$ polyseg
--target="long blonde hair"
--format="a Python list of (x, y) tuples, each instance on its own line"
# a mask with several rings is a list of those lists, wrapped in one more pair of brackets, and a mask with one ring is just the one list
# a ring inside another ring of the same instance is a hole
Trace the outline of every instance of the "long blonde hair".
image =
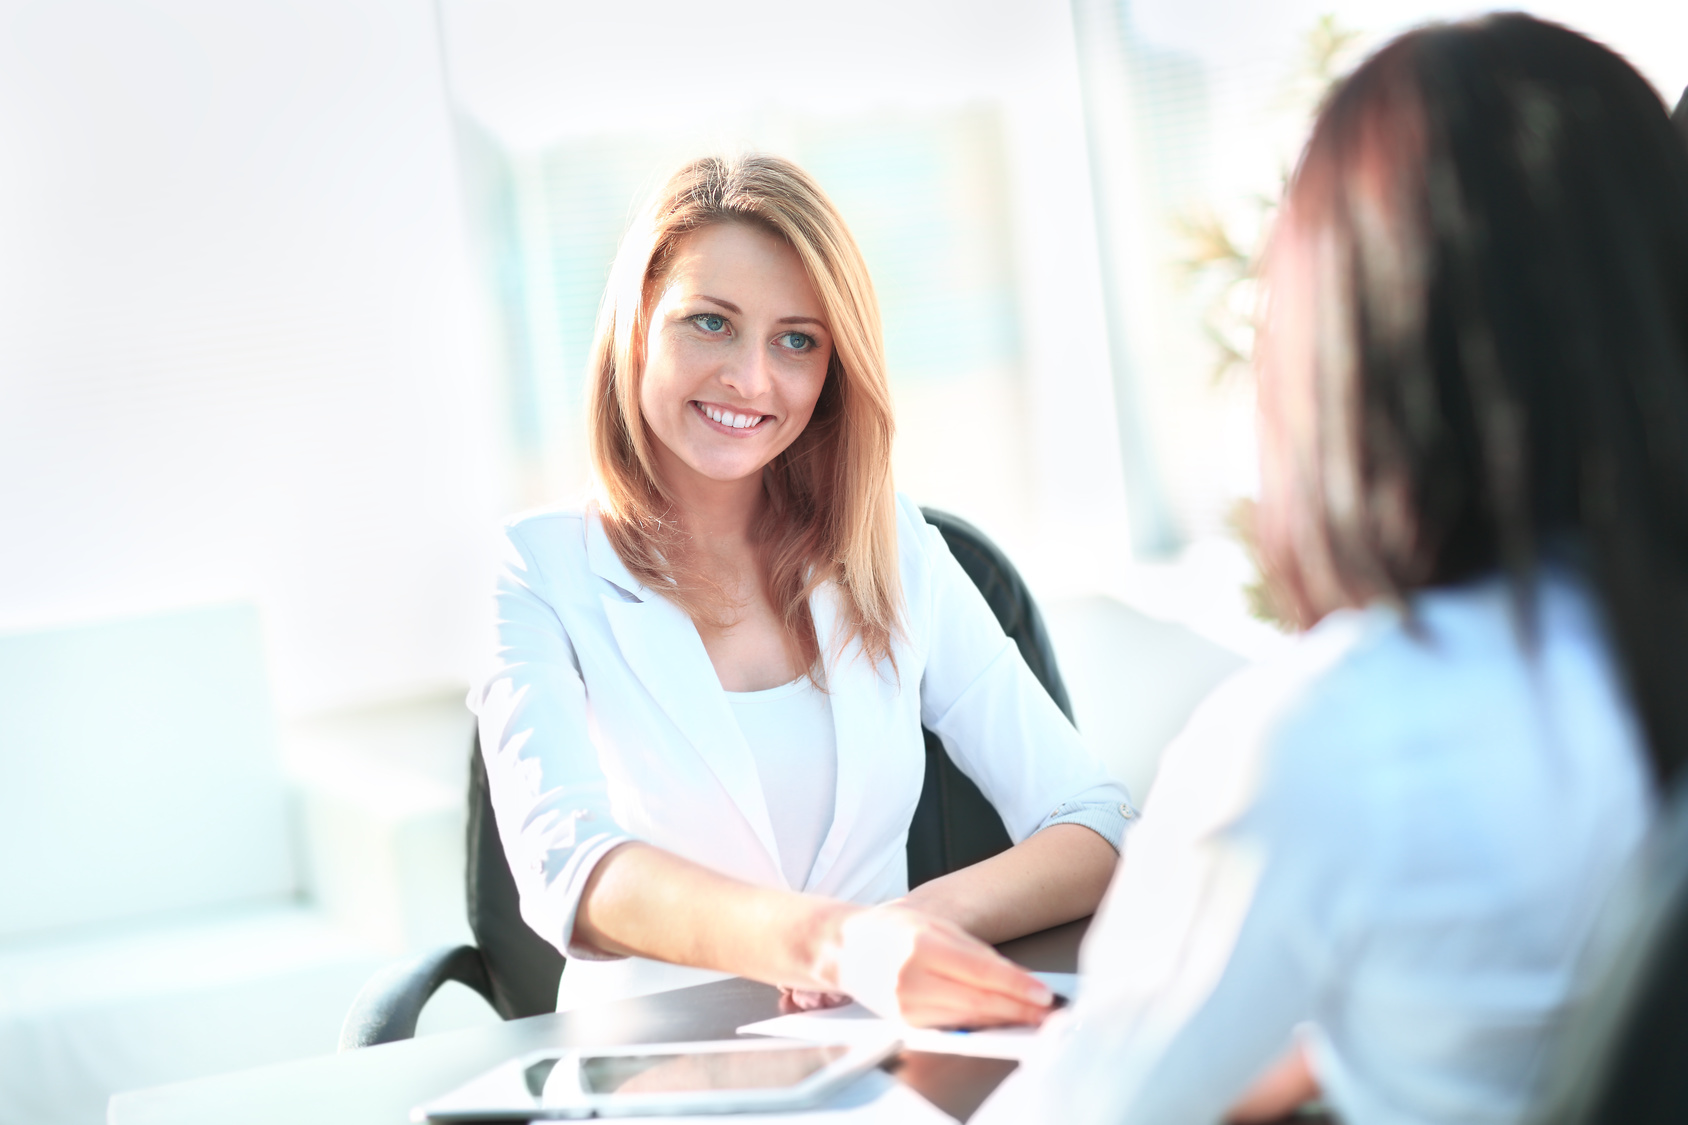
[(833, 352), (819, 401), (803, 433), (763, 471), (768, 503), (754, 531), (768, 565), (768, 595), (795, 650), (813, 677), (821, 656), (807, 599), (825, 581), (837, 584), (845, 626), (838, 646), (855, 636), (870, 659), (888, 659), (901, 605), (890, 460), (893, 425), (878, 305), (864, 260), (843, 219), (815, 181), (793, 163), (770, 155), (696, 159), (676, 172), (639, 215), (620, 246), (598, 319), (592, 355), (588, 436), (607, 536), (630, 573), (698, 619), (722, 621), (732, 609), (720, 588), (702, 579), (687, 562), (687, 536), (674, 517), (675, 504), (655, 469), (649, 430), (639, 407), (649, 317), (677, 246), (687, 234), (719, 222), (747, 222), (779, 235), (795, 250), (825, 311), (833, 339)]

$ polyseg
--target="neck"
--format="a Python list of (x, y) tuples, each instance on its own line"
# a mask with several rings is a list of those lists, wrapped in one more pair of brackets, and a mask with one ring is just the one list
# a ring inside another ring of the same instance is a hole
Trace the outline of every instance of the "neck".
[(712, 548), (730, 547), (748, 543), (755, 522), (767, 500), (759, 477), (747, 481), (711, 482), (708, 488), (669, 488), (677, 503), (679, 521), (693, 542), (709, 553), (716, 553)]
[(676, 503), (676, 516), (696, 548), (706, 555), (730, 553), (749, 544), (753, 527), (767, 500), (760, 472), (739, 480), (721, 481), (703, 477), (671, 456), (657, 455), (667, 490)]

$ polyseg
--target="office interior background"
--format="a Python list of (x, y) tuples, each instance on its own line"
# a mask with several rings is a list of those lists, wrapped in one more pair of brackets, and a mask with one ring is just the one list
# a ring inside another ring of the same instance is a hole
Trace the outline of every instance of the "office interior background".
[[(861, 241), (881, 297), (898, 419), (898, 487), (981, 526), (1009, 552), (1043, 604), (1086, 739), (1141, 799), (1161, 748), (1214, 681), (1287, 642), (1253, 612), (1237, 505), (1254, 491), (1248, 270), (1321, 90), (1371, 46), (1410, 25), (1477, 9), (1420, 0), (725, 0), (714, 5), (520, 0), (0, 0), (0, 1123), (98, 1122), (111, 1092), (333, 1050), (341, 1016), (367, 975), (394, 957), (463, 938), (463, 802), (471, 719), (462, 702), (485, 636), (496, 526), (508, 513), (585, 496), (581, 400), (593, 315), (618, 237), (641, 197), (686, 156), (748, 147), (792, 156), (820, 178)], [(1563, 0), (1520, 5), (1599, 37), (1627, 55), (1672, 103), (1688, 82), (1688, 8), (1646, 0)], [(497, 1017), (452, 985), (425, 1016), (424, 1035)]]

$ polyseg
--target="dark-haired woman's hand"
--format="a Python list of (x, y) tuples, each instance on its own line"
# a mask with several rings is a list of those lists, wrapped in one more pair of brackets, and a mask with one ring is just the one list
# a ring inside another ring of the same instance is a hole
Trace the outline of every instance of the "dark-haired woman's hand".
[(1250, 1125), (1281, 1120), (1290, 1116), (1301, 1106), (1320, 1095), (1320, 1088), (1313, 1074), (1304, 1048), (1297, 1044), (1254, 1082), (1246, 1093), (1232, 1108), (1225, 1119), (1231, 1125)]

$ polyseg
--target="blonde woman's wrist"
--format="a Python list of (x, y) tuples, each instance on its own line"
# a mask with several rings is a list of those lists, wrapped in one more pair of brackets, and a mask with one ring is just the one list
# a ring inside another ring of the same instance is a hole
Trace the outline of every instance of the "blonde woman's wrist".
[(797, 987), (821, 991), (840, 992), (839, 985), (844, 923), (867, 908), (861, 906), (817, 896), (804, 896), (812, 900), (800, 934), (795, 959), (808, 979)]

